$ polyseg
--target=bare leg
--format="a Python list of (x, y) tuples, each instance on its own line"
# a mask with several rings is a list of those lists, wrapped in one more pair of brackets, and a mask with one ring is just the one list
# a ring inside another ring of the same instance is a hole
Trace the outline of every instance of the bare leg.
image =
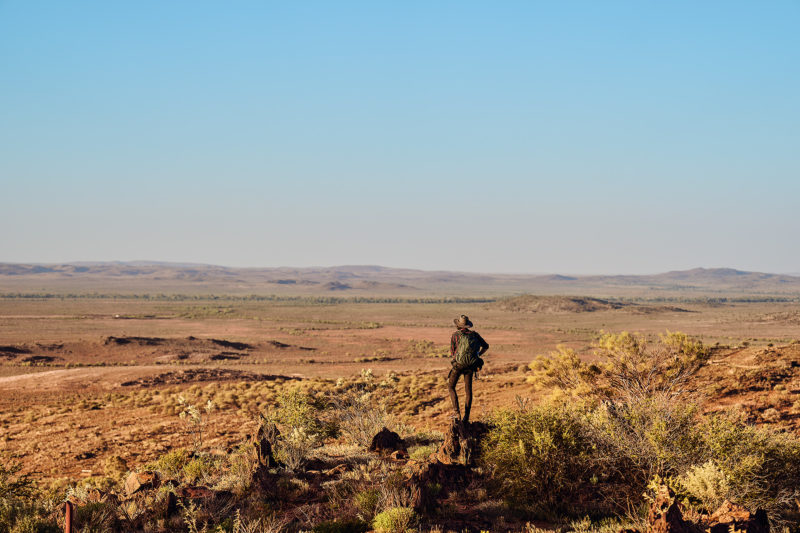
[(456, 390), (456, 385), (461, 374), (453, 369), (452, 368), (448, 377), (448, 384), (449, 392), (452, 404), (456, 414), (457, 418), (460, 419), (460, 410), (458, 398)]
[(469, 371), (464, 374), (464, 381), (466, 397), (465, 402), (465, 406), (463, 422), (468, 422), (470, 414), (472, 402), (472, 390), (473, 372)]

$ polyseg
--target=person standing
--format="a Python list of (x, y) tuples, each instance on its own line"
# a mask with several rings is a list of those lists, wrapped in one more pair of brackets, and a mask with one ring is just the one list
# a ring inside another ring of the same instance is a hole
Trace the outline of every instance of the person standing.
[[(457, 329), (451, 337), (451, 368), (448, 378), (448, 386), (452, 404), (457, 418), (465, 422), (469, 421), (472, 402), (472, 388), (473, 374), (482, 368), (484, 362), (481, 356), (490, 348), (487, 342), (475, 331), (469, 330), (474, 325), (466, 315), (461, 315), (453, 321)], [(463, 374), (466, 395), (463, 420), (461, 416), (456, 386), (459, 379)]]

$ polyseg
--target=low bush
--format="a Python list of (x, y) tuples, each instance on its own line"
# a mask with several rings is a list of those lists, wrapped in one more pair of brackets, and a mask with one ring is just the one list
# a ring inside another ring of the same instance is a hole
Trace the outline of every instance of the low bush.
[(708, 460), (713, 461), (726, 480), (726, 497), (750, 509), (764, 508), (770, 517), (779, 521), (792, 520), (800, 524), (800, 507), (796, 504), (800, 497), (800, 439), (790, 433), (780, 432), (771, 428), (749, 426), (733, 414), (722, 414), (706, 419), (700, 429), (704, 452)]
[(354, 494), (354, 502), (361, 518), (366, 520), (370, 520), (375, 516), (380, 500), (381, 492), (374, 488), (370, 488)]
[(490, 471), (496, 493), (504, 496), (510, 505), (520, 507), (532, 502), (534, 512), (545, 511), (565, 511), (567, 507), (572, 506), (575, 495), (590, 486), (593, 474), (592, 453), (593, 445), (585, 421), (580, 418), (580, 414), (562, 405), (548, 404), (531, 407), (524, 406), (517, 409), (505, 409), (495, 412), (489, 421), (492, 429), (482, 443), (482, 464)]
[(377, 533), (404, 533), (412, 529), (417, 520), (417, 516), (413, 509), (409, 507), (392, 507), (376, 515), (373, 521), (373, 527)]
[(156, 460), (146, 465), (146, 469), (155, 471), (160, 474), (162, 478), (179, 480), (186, 466), (190, 460), (190, 454), (186, 449), (180, 448), (169, 451)]
[(626, 333), (602, 336), (596, 346), (600, 359), (595, 368), (580, 360), (575, 353), (564, 348), (532, 364), (534, 381), (558, 387), (563, 394), (532, 408), (521, 402), (517, 409), (497, 411), (490, 420), (492, 426), (484, 443), (483, 462), (490, 473), (494, 488), (511, 506), (524, 507), (535, 501), (533, 511), (555, 510), (575, 517), (585, 513), (594, 517), (622, 515), (644, 507), (643, 495), (654, 478), (670, 485), (690, 508), (699, 513), (711, 512), (726, 499), (752, 510), (764, 509), (775, 526), (800, 522), (796, 501), (800, 501), (800, 440), (793, 434), (748, 425), (741, 419), (727, 414), (702, 417), (689, 392), (689, 378), (705, 363), (711, 351), (682, 333), (668, 333), (653, 342), (641, 336)]
[(60, 531), (52, 519), (52, 509), (50, 505), (52, 502), (38, 494), (29, 476), (20, 474), (21, 466), (17, 463), (4, 461), (0, 463), (0, 531), (12, 533), (54, 533)]
[(183, 468), (183, 472), (186, 482), (192, 484), (201, 483), (205, 484), (212, 479), (217, 465), (215, 460), (211, 457), (207, 455), (203, 455), (192, 458)]

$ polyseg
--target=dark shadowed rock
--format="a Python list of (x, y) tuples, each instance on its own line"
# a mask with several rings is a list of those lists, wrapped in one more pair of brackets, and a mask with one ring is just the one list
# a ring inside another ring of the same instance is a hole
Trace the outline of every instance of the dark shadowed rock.
[(390, 454), (395, 451), (400, 451), (407, 454), (407, 449), (406, 444), (400, 436), (395, 432), (391, 431), (384, 427), (381, 431), (374, 436), (368, 451), (384, 454)]
[(252, 478), (252, 488), (266, 498), (271, 499), (277, 497), (278, 491), (278, 482), (281, 477), (280, 474), (270, 471), (270, 469), (260, 464), (253, 473)]
[(408, 481), (408, 485), (411, 490), (412, 506), (419, 511), (426, 512), (437, 508), (437, 498), (445, 497), (453, 491), (465, 486), (471, 474), (470, 467), (460, 464), (445, 464), (436, 460), (417, 464), (412, 467)]
[(273, 467), (278, 466), (278, 462), (274, 457), (271, 443), (266, 439), (262, 439), (259, 441), (254, 443), (259, 464), (268, 467)]
[(174, 492), (171, 491), (167, 493), (167, 497), (165, 509), (164, 514), (164, 518), (168, 518), (173, 516), (177, 513), (178, 509), (177, 504), (177, 498)]
[(692, 533), (700, 530), (684, 520), (680, 509), (672, 491), (667, 486), (661, 486), (658, 491), (655, 499), (650, 508), (648, 515), (648, 521), (651, 533)]

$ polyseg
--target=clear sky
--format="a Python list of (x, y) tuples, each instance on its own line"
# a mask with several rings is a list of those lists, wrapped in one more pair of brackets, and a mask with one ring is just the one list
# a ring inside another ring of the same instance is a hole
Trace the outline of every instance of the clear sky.
[(796, 1), (446, 1), (253, 1), (0, 1), (0, 261), (157, 260), (252, 266), (367, 264), (417, 268), (504, 272), (645, 273), (702, 266), (725, 266), (774, 272), (800, 272), (800, 2)]

